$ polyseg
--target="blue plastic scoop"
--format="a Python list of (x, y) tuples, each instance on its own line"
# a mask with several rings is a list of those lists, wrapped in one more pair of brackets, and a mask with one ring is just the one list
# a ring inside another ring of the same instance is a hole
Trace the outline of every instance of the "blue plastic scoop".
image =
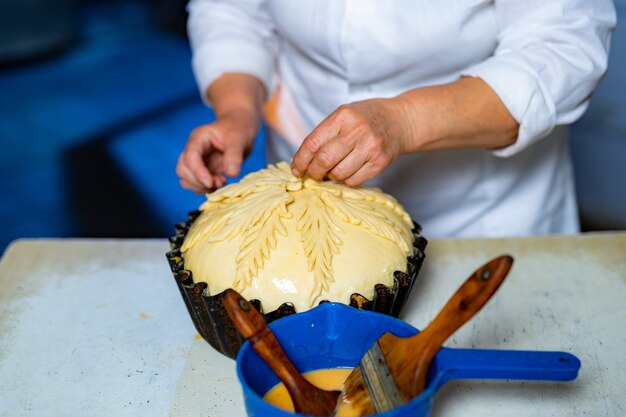
[[(297, 314), (283, 318), (269, 325), (287, 354), (298, 370), (304, 372), (328, 368), (351, 367), (357, 365), (369, 347), (386, 331), (401, 337), (406, 337), (416, 334), (418, 330), (404, 322), (386, 315), (359, 310), (336, 303), (326, 303), (307, 312)], [(581, 362), (573, 355), (563, 352), (518, 351), (445, 348), (440, 349), (431, 365), (426, 387), (422, 394), (400, 407), (378, 415), (386, 417), (424, 417), (429, 415), (435, 393), (448, 381), (454, 379), (504, 379), (566, 381), (576, 379)], [(262, 396), (280, 381), (276, 375), (251, 347), (249, 343), (245, 343), (237, 356), (237, 374), (242, 385), (247, 413), (250, 417), (285, 417), (302, 416), (279, 409), (263, 400)]]

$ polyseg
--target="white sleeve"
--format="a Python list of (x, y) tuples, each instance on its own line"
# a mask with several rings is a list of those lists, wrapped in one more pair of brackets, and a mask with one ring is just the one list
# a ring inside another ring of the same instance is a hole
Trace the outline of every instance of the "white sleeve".
[(616, 14), (612, 0), (495, 0), (495, 11), (498, 30), (498, 45), (492, 57), (464, 71), (463, 74), (481, 78), (496, 92), (507, 108), (520, 125), (516, 144), (493, 152), (497, 156), (505, 157), (515, 154), (550, 133), (555, 125), (571, 123), (580, 117), (586, 109), (591, 94), (606, 70), (610, 37), (616, 22)]
[(189, 14), (187, 26), (192, 52), (192, 68), (203, 100), (208, 103), (206, 92), (209, 85), (217, 78), (227, 72), (239, 72), (249, 74), (259, 79), (264, 85), (269, 96), (275, 84), (275, 58), (277, 54), (278, 44), (273, 24), (263, 0), (234, 1), (230, 0), (191, 0), (187, 7)]

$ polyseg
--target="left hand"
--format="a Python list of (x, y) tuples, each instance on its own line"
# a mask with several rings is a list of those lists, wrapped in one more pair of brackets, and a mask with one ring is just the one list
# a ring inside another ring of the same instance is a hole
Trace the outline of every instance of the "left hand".
[(356, 186), (378, 175), (401, 154), (407, 152), (409, 136), (407, 131), (408, 127), (405, 122), (403, 105), (398, 99), (370, 99), (341, 106), (320, 123), (305, 139), (293, 158), (292, 167), (294, 175), (301, 176), (307, 174), (316, 179), (321, 180), (326, 177), (335, 180), (343, 181), (350, 186)]

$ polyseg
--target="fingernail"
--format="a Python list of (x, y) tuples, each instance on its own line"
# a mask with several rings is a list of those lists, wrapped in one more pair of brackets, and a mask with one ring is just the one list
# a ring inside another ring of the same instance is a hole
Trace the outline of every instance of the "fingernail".
[(227, 170), (230, 176), (234, 176), (237, 175), (237, 166), (233, 164), (231, 164), (227, 166)]
[(292, 168), (292, 172), (294, 176), (299, 177), (301, 176), (301, 172), (297, 169), (296, 168)]

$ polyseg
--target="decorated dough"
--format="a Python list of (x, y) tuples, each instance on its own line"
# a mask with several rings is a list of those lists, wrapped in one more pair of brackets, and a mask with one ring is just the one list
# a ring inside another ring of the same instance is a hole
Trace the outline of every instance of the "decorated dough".
[(394, 270), (406, 272), (407, 256), (412, 254), (412, 220), (394, 198), (377, 189), (362, 187), (352, 188), (333, 181), (319, 181), (309, 178), (298, 178), (293, 175), (288, 164), (282, 162), (246, 176), (238, 183), (230, 185), (208, 195), (207, 200), (200, 208), (202, 212), (190, 228), (182, 247), (186, 269), (193, 271), (194, 282), (206, 281), (211, 295), (217, 294), (228, 288), (234, 288), (248, 299), (260, 299), (265, 311), (272, 311), (285, 302), (291, 302), (298, 311), (306, 311), (324, 300), (349, 303), (351, 294), (358, 292), (369, 299), (373, 298), (374, 286), (379, 283), (392, 286)]

